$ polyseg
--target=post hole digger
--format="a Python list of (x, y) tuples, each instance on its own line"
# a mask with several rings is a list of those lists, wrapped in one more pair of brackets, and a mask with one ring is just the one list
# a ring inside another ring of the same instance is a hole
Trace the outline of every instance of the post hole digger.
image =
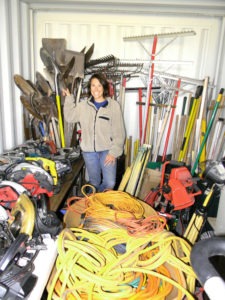
[[(170, 230), (175, 230), (178, 234), (183, 235), (183, 223), (188, 221), (188, 212), (190, 208), (195, 202), (195, 197), (203, 192), (197, 187), (195, 178), (192, 177), (189, 170), (184, 163), (175, 161), (167, 161), (163, 164), (162, 169), (161, 180), (159, 186), (153, 190), (145, 197), (144, 201), (151, 205), (153, 207), (162, 215), (166, 216), (168, 219), (168, 225), (171, 226)], [(182, 228), (177, 228), (179, 227), (177, 223), (178, 219), (179, 219)]]

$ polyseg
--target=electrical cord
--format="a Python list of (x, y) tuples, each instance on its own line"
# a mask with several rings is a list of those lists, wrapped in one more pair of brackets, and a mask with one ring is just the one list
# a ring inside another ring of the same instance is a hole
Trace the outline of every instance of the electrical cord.
[[(175, 236), (170, 232), (165, 230), (160, 232), (146, 234), (142, 237), (132, 236), (124, 228), (117, 228), (106, 230), (97, 234), (80, 228), (65, 228), (58, 237), (58, 255), (55, 266), (54, 275), (51, 281), (48, 292), (48, 300), (55, 299), (65, 299), (69, 300), (90, 299), (98, 300), (113, 299), (130, 299), (134, 300), (149, 299), (166, 299), (171, 293), (176, 294), (176, 300), (182, 300), (185, 294), (188, 300), (193, 300), (193, 283), (196, 277), (190, 265), (190, 255), (191, 247), (186, 241), (179, 237)], [(122, 243), (126, 244), (126, 250), (123, 254), (117, 253), (114, 246)]]
[(101, 193), (95, 193), (95, 188), (94, 193), (87, 195), (84, 191), (84, 187), (88, 186), (93, 188), (90, 184), (82, 187), (82, 192), (85, 196), (84, 198), (75, 196), (68, 198), (66, 205), (67, 205), (66, 210), (76, 213), (84, 218), (83, 222), (79, 227), (84, 223), (86, 218), (91, 218), (88, 220), (97, 220), (102, 222), (100, 223), (104, 223), (104, 220), (109, 220), (117, 223), (120, 219), (125, 220), (136, 220), (143, 219), (144, 217), (145, 210), (142, 204), (135, 198), (131, 196), (125, 192), (109, 190)]
[[(148, 232), (154, 232), (163, 230), (166, 225), (166, 218), (160, 216), (156, 213), (147, 217), (144, 217), (145, 210), (140, 202), (135, 198), (129, 195), (128, 193), (119, 191), (112, 191), (110, 190), (105, 192), (96, 194), (86, 195), (86, 198), (82, 198), (74, 196), (67, 199), (67, 209), (81, 215), (86, 214), (82, 223), (82, 227), (87, 226), (91, 231), (92, 227), (92, 222), (94, 227), (100, 231), (102, 231), (101, 226), (105, 228), (112, 228), (120, 225), (127, 228), (130, 235), (144, 235)], [(79, 201), (84, 199), (86, 201)]]
[(145, 236), (146, 233), (154, 233), (162, 231), (165, 228), (167, 220), (162, 216), (156, 215), (152, 215), (154, 216), (149, 216), (143, 219), (136, 220), (127, 219), (123, 219), (117, 220), (118, 223), (122, 225), (126, 226), (127, 230), (130, 235), (137, 236)]
[(86, 216), (91, 216), (97, 218), (104, 218), (112, 220), (116, 220), (122, 218), (132, 218), (139, 219), (144, 216), (144, 208), (135, 198), (131, 196), (127, 193), (119, 191), (114, 191), (110, 190), (105, 192), (93, 194), (88, 196), (87, 201), (87, 207), (85, 211)]

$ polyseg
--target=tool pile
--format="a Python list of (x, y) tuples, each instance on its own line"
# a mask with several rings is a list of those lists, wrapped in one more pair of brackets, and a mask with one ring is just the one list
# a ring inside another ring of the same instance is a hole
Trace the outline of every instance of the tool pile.
[(94, 49), (94, 43), (86, 52), (86, 47), (80, 52), (66, 49), (66, 39), (54, 39), (42, 38), (42, 47), (40, 50), (40, 56), (44, 66), (43, 75), (38, 71), (36, 71), (35, 83), (28, 80), (17, 74), (14, 75), (14, 81), (17, 86), (22, 92), (20, 99), (25, 109), (25, 129), (26, 139), (34, 139), (41, 138), (55, 144), (57, 148), (60, 148), (77, 146), (79, 142), (79, 134), (77, 128), (74, 124), (67, 124), (64, 120), (62, 110), (63, 103), (62, 90), (68, 88), (71, 94), (75, 95), (76, 103), (87, 97), (87, 81), (90, 75), (96, 72), (104, 73), (109, 82), (110, 88), (109, 94), (116, 99), (118, 98), (118, 85), (122, 81), (128, 80), (132, 76), (139, 72), (144, 64), (138, 63), (125, 63), (111, 55), (91, 60)]
[(50, 197), (59, 191), (62, 182), (65, 177), (71, 170), (71, 162), (79, 157), (80, 153), (72, 149), (66, 149), (63, 156), (63, 151), (54, 153), (48, 143), (29, 140), (25, 143), (16, 147), (10, 151), (0, 154), (0, 242), (1, 246), (0, 257), (0, 288), (1, 300), (15, 299), (19, 295), (20, 299), (25, 299), (30, 293), (36, 284), (37, 276), (33, 275), (35, 258), (40, 250), (47, 250), (46, 245), (44, 241), (48, 235), (50, 239), (55, 239), (62, 229), (62, 222), (56, 213), (49, 209), (49, 205)]
[[(136, 215), (135, 208), (140, 207), (139, 202), (130, 207), (131, 211), (126, 207), (121, 208), (114, 201), (116, 197), (115, 193), (105, 192), (102, 200), (99, 194), (85, 195), (85, 202), (80, 206), (85, 209), (79, 213), (80, 199), (74, 199), (75, 205), (73, 212), (82, 216), (81, 224), (61, 231), (58, 242), (58, 256), (55, 273), (49, 292), (49, 299), (53, 296), (75, 299), (87, 299), (94, 295), (94, 299), (118, 298), (123, 299), (144, 299), (155, 296), (164, 299), (183, 299), (184, 295), (191, 300), (195, 291), (195, 275), (190, 265), (190, 255), (191, 247), (200, 236), (204, 221), (205, 212), (209, 202), (222, 183), (216, 178), (217, 166), (211, 177), (210, 169), (214, 166), (206, 164), (211, 160), (220, 161), (224, 152), (224, 105), (223, 87), (218, 94), (216, 100), (211, 100), (214, 88), (207, 77), (202, 80), (189, 78), (166, 73), (156, 70), (156, 57), (161, 51), (157, 52), (158, 38), (173, 38), (195, 35), (193, 31), (170, 34), (134, 37), (134, 41), (140, 41), (147, 38), (153, 39), (152, 50), (150, 54), (150, 67), (138, 62), (126, 63), (111, 55), (91, 60), (94, 49), (94, 43), (86, 52), (86, 48), (79, 52), (66, 49), (66, 41), (62, 39), (43, 39), (40, 55), (45, 67), (45, 77), (37, 71), (35, 84), (19, 75), (14, 76), (15, 83), (23, 93), (20, 98), (28, 115), (25, 119), (27, 137), (47, 143), (53, 151), (79, 145), (80, 132), (75, 124), (70, 125), (65, 123), (62, 113), (63, 99), (61, 95), (62, 89), (68, 88), (75, 96), (76, 103), (87, 98), (87, 80), (92, 73), (100, 72), (106, 75), (110, 84), (110, 95), (120, 102), (124, 115), (126, 106), (127, 81), (136, 77), (145, 82), (145, 86), (136, 86), (131, 89), (137, 93), (139, 137), (134, 143), (134, 151), (132, 151), (132, 136), (127, 138), (125, 150), (126, 160), (126, 171), (118, 189), (121, 197), (120, 206), (129, 201), (125, 196), (138, 197), (146, 167), (149, 162), (162, 164), (162, 176), (160, 184), (155, 190), (151, 190), (145, 199), (145, 205), (150, 204), (158, 218), (153, 220), (152, 228), (161, 227), (159, 232), (145, 232), (143, 227), (148, 220), (146, 215)], [(57, 186), (57, 171), (43, 157), (42, 166), (47, 164), (51, 174), (46, 175), (37, 189), (30, 185), (30, 179), (39, 181), (43, 173), (37, 178), (33, 175), (38, 173), (33, 163), (37, 158), (25, 158), (24, 164), (31, 164), (29, 178), (24, 172), (28, 165), (6, 169), (9, 179), (22, 185), (33, 198), (43, 194), (49, 197)], [(44, 201), (41, 195), (41, 211), (45, 210)], [(202, 196), (203, 201), (196, 204), (197, 196)], [(197, 210), (191, 219), (191, 209)], [(162, 228), (165, 218), (167, 229)], [(138, 236), (143, 229), (144, 237)], [(202, 181), (200, 190), (197, 181)], [(132, 236), (131, 232), (138, 233)], [(132, 37), (125, 40), (131, 41)]]

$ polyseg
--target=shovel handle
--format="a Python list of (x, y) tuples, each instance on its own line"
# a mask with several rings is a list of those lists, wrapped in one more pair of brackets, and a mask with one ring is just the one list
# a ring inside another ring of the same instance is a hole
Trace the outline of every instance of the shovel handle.
[(58, 95), (56, 95), (56, 102), (58, 114), (59, 125), (60, 135), (62, 148), (66, 147), (65, 146), (64, 130), (63, 129), (62, 115), (61, 111), (60, 96)]

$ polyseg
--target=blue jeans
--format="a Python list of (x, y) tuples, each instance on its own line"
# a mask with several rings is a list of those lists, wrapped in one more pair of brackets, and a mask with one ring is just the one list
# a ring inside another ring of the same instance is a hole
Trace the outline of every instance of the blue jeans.
[(108, 153), (108, 151), (102, 151), (98, 152), (82, 152), (89, 178), (89, 183), (93, 185), (99, 193), (107, 189), (113, 189), (115, 185), (116, 181), (116, 179), (117, 162), (114, 162), (116, 163), (105, 166), (104, 163), (105, 159)]

